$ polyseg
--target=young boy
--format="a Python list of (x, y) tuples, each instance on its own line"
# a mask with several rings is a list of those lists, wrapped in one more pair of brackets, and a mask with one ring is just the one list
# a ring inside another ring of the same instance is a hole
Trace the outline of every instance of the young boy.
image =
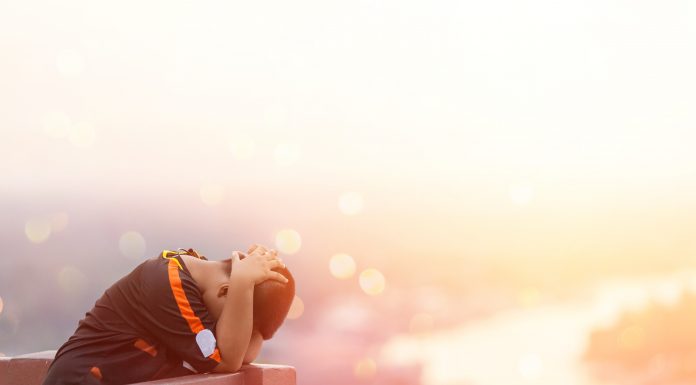
[(106, 290), (93, 307), (79, 323), (76, 331), (59, 349), (43, 383), (47, 385), (92, 384), (125, 384), (205, 372), (235, 372), (245, 363), (253, 361), (259, 353), (262, 341), (270, 339), (284, 321), (295, 293), (294, 279), (274, 250), (254, 243), (246, 254), (235, 251), (231, 259), (211, 262), (192, 249), (175, 251), (165, 250), (157, 257), (146, 260)]

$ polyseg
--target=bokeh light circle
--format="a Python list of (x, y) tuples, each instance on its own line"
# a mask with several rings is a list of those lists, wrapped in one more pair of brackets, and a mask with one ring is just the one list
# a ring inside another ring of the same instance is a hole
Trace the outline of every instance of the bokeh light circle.
[(304, 303), (299, 296), (295, 296), (293, 300), (290, 308), (286, 317), (288, 319), (296, 319), (300, 317), (301, 317), (304, 312)]
[(339, 198), (339, 209), (343, 214), (348, 215), (355, 215), (363, 211), (364, 204), (362, 195), (356, 192), (346, 192), (341, 194)]
[(146, 245), (144, 237), (139, 233), (135, 231), (128, 231), (121, 235), (119, 242), (119, 248), (122, 254), (128, 258), (133, 259), (139, 259), (143, 257), (145, 253)]
[(374, 268), (368, 268), (361, 272), (359, 278), (359, 283), (361, 288), (366, 294), (371, 295), (376, 295), (381, 294), (384, 290), (386, 286), (385, 278), (382, 273), (378, 270)]
[(1, 315), (3, 310), (4, 304), (2, 297), (0, 297), (0, 313)]
[(300, 250), (301, 244), (301, 238), (300, 234), (296, 231), (291, 229), (284, 229), (279, 231), (276, 235), (275, 240), (276, 246), (279, 251), (283, 253), (289, 254), (293, 254)]
[(329, 269), (332, 275), (337, 278), (342, 279), (347, 279), (353, 276), (356, 270), (356, 264), (353, 258), (349, 255), (340, 253), (341, 254), (336, 254), (331, 257), (329, 263)]
[(33, 243), (41, 243), (46, 241), (50, 237), (52, 228), (51, 223), (48, 219), (44, 218), (36, 218), (28, 220), (25, 224), (25, 234), (28, 239)]
[(61, 288), (65, 293), (74, 295), (75, 294), (83, 292), (86, 287), (87, 283), (87, 278), (83, 272), (76, 268), (72, 266), (66, 266), (59, 271), (57, 277), (58, 283)]

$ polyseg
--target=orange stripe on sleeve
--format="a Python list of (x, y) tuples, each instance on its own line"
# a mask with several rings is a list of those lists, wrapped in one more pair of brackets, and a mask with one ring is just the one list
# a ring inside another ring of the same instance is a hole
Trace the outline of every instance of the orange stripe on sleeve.
[(182, 317), (186, 320), (192, 332), (196, 334), (204, 329), (202, 322), (196, 315), (191, 307), (184, 290), (179, 276), (178, 263), (175, 259), (170, 259), (168, 265), (168, 273), (170, 285), (175, 299)]
[(144, 340), (139, 338), (135, 341), (134, 346), (139, 349), (153, 357), (155, 357), (158, 353), (156, 348), (155, 347)]
[(215, 349), (213, 353), (210, 357), (211, 358), (214, 360), (219, 363), (221, 362), (221, 358), (220, 353), (218, 348), (215, 348)]
[(95, 366), (93, 366), (90, 370), (90, 372), (93, 376), (99, 380), (102, 380), (102, 374), (99, 368)]

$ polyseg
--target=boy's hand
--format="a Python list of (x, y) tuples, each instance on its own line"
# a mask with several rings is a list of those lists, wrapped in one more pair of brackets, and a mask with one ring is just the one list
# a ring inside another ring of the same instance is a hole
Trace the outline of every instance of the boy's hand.
[(273, 249), (271, 249), (263, 245), (258, 244), (254, 242), (249, 248), (247, 252), (249, 254), (255, 251), (260, 251), (261, 253), (270, 252), (277, 256), (277, 251)]
[(255, 285), (269, 279), (273, 279), (285, 283), (289, 282), (286, 277), (272, 269), (278, 267), (286, 267), (280, 260), (275, 252), (270, 252), (261, 246), (256, 246), (247, 256), (238, 251), (233, 251), (232, 266), (230, 278), (247, 280)]

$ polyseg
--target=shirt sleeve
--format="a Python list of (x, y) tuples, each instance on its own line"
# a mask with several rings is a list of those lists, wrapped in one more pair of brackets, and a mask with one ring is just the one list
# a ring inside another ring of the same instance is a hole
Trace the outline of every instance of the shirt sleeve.
[(147, 327), (154, 337), (199, 372), (209, 372), (221, 361), (215, 334), (215, 321), (204, 304), (198, 288), (194, 280), (183, 269), (177, 258), (169, 258), (166, 265), (166, 277), (162, 277), (161, 270), (159, 276), (149, 281), (145, 293), (147, 309), (150, 314)]

